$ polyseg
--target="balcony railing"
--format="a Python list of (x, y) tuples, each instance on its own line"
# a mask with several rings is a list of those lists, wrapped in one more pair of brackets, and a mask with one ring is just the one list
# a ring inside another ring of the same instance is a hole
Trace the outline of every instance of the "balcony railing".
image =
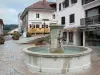
[(92, 25), (92, 26), (100, 24), (100, 15), (96, 15), (96, 16), (89, 17), (81, 19), (80, 23), (81, 21), (81, 25), (86, 25), (87, 26)]
[(94, 1), (96, 0), (82, 0), (82, 5), (87, 4)]

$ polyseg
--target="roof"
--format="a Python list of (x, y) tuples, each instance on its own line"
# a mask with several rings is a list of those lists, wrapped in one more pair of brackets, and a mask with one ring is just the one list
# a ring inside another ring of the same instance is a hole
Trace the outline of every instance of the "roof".
[(37, 2), (33, 4), (26, 8), (33, 9), (51, 9), (55, 10), (55, 8), (53, 8), (49, 5), (56, 4), (55, 2), (50, 2), (46, 1), (45, 6), (43, 2), (44, 1), (41, 1)]
[(55, 11), (56, 9), (56, 3), (54, 2), (50, 2), (46, 1), (45, 5), (43, 1), (39, 1), (31, 5), (26, 8), (25, 9), (21, 16), (22, 17), (26, 14), (29, 9), (31, 9), (35, 10), (33, 9), (38, 10), (36, 9), (41, 10), (51, 10)]
[(4, 25), (2, 18), (1, 20), (0, 18), (0, 24), (3, 25)]

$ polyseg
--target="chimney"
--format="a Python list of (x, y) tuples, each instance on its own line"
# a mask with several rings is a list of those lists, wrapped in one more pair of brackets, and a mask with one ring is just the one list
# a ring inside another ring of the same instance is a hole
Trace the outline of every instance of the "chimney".
[(43, 4), (45, 8), (46, 6), (46, 0), (43, 0)]

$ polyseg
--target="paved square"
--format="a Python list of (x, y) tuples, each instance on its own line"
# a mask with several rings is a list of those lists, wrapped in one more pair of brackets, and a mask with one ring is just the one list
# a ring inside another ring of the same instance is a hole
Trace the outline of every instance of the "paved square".
[[(27, 68), (22, 61), (23, 55), (23, 48), (28, 47), (26, 46), (30, 46), (26, 44), (24, 45), (17, 44), (12, 40), (9, 41), (7, 41), (4, 45), (0, 45), (0, 75), (45, 75), (47, 74), (32, 73), (27, 70)], [(70, 75), (100, 75), (100, 47), (90, 47), (93, 49), (92, 56), (92, 62), (91, 69), (82, 73), (78, 73), (74, 74), (76, 73), (72, 74), (67, 74)], [(52, 74), (55, 75), (60, 75), (58, 74)]]

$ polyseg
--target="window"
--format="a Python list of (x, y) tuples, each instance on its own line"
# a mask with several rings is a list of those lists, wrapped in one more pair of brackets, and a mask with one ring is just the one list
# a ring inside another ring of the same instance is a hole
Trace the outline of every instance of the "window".
[(46, 28), (48, 28), (48, 25), (46, 25)]
[(39, 25), (36, 25), (36, 28), (39, 28)]
[(33, 28), (35, 28), (35, 25), (33, 25)]
[(42, 25), (42, 28), (44, 28), (44, 25)]
[(30, 28), (32, 28), (32, 25), (30, 23)]
[(82, 0), (82, 5), (89, 3), (93, 1), (96, 1), (94, 0)]
[(39, 18), (41, 16), (38, 14), (36, 14), (36, 18)]
[(63, 7), (64, 9), (65, 7), (65, 1), (62, 3)]
[(64, 25), (65, 23), (65, 17), (61, 17), (61, 24)]
[(65, 0), (65, 7), (68, 7), (69, 5), (69, 0)]
[(61, 2), (59, 5), (59, 12), (61, 9)]
[(75, 19), (73, 18), (75, 18), (73, 13), (72, 15), (71, 13), (70, 18), (70, 23), (74, 23)]
[(30, 28), (35, 28), (35, 26), (36, 25), (32, 24), (31, 23)]
[[(93, 31), (86, 31), (85, 33), (86, 39), (86, 43), (90, 46), (100, 46), (100, 40), (99, 42), (100, 38), (100, 30), (95, 30)], [(96, 39), (96, 40), (95, 41), (95, 39)]]
[(55, 19), (55, 14), (52, 15), (53, 19)]
[(69, 42), (73, 42), (73, 32), (69, 32)]
[(67, 39), (67, 32), (63, 32), (63, 41), (66, 41)]
[(72, 5), (73, 4), (77, 3), (77, 0), (71, 0)]

